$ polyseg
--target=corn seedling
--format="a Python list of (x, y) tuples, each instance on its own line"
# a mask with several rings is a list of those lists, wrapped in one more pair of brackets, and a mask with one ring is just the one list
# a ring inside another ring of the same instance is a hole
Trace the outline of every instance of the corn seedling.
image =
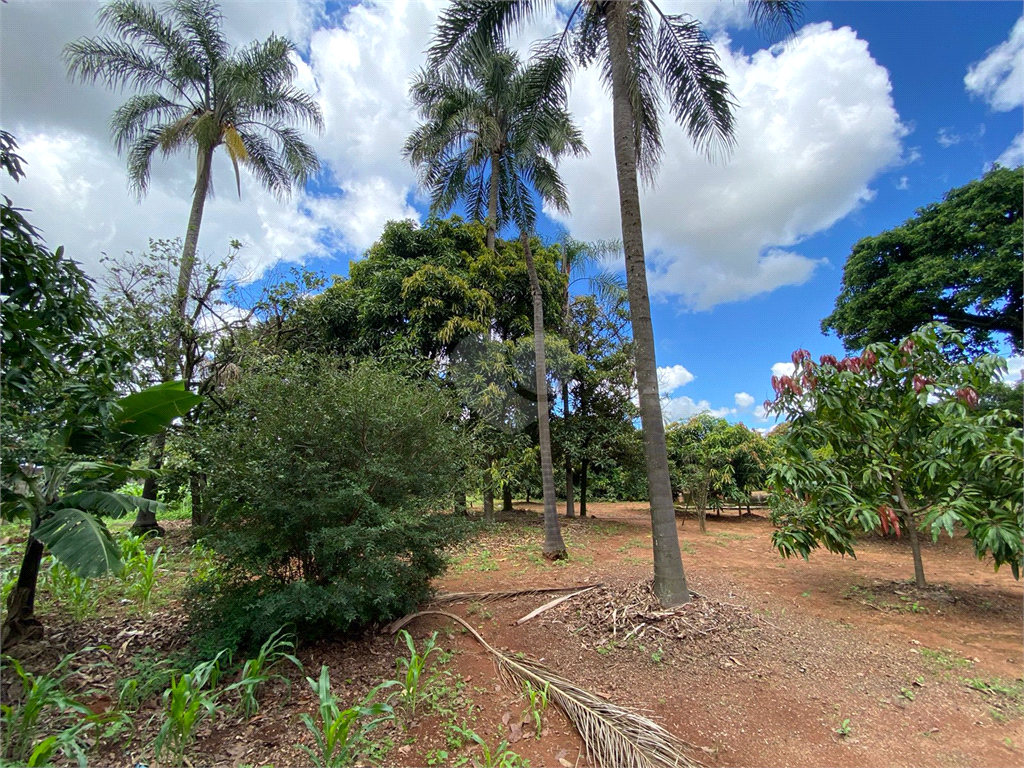
[(542, 688), (537, 688), (528, 680), (524, 680), (523, 685), (524, 695), (528, 701), (529, 707), (528, 713), (535, 726), (537, 739), (541, 738), (542, 726), (542, 716), (548, 705), (548, 698), (549, 684), (545, 684)]
[(479, 758), (473, 757), (473, 765), (477, 768), (528, 768), (530, 763), (517, 753), (507, 748), (510, 743), (506, 740), (501, 741), (496, 748), (492, 751), (484, 739), (474, 731), (468, 728), (455, 728), (460, 734), (479, 745), (481, 754)]
[[(52, 675), (35, 675), (24, 670), (18, 660), (3, 656), (4, 678), (8, 677), (8, 670), (13, 670), (21, 684), (21, 697), (10, 698), (10, 703), (0, 704), (0, 753), (3, 764), (26, 764), (30, 766), (45, 766), (59, 749), (68, 757), (74, 757), (80, 766), (85, 766), (87, 761), (85, 751), (79, 737), (88, 724), (82, 722), (80, 716), (90, 713), (86, 707), (63, 692), (62, 685), (69, 675), (68, 666), (77, 654), (73, 653), (63, 657), (54, 669)], [(45, 728), (52, 733), (38, 741), (44, 716), (47, 720)], [(67, 725), (55, 735), (53, 729)]]
[(98, 598), (92, 579), (79, 576), (58, 561), (53, 560), (48, 571), (50, 595), (56, 600), (70, 613), (73, 620), (78, 624), (96, 610)]
[(199, 664), (191, 671), (176, 678), (172, 674), (170, 686), (163, 693), (164, 721), (154, 743), (154, 756), (159, 763), (164, 749), (169, 746), (173, 751), (173, 765), (184, 765), (184, 752), (194, 739), (194, 732), (198, 723), (206, 717), (215, 717), (218, 694), (214, 690), (221, 674), (220, 661), (223, 651), (212, 660)]
[[(299, 745), (310, 757), (317, 768), (342, 768), (351, 764), (357, 755), (362, 741), (366, 734), (381, 724), (393, 718), (393, 710), (388, 704), (372, 701), (381, 689), (397, 684), (392, 680), (373, 688), (360, 705), (343, 710), (339, 708), (337, 699), (332, 692), (328, 667), (323, 664), (318, 681), (307, 676), (306, 680), (319, 699), (318, 722), (305, 712), (301, 714), (302, 721), (313, 737), (316, 747), (316, 752), (305, 745)], [(376, 718), (367, 722), (360, 722), (364, 718)]]
[(258, 695), (261, 688), (265, 683), (275, 679), (285, 682), (290, 692), (291, 683), (284, 675), (274, 673), (273, 669), (283, 662), (288, 661), (295, 665), (300, 671), (304, 671), (301, 662), (291, 653), (295, 646), (294, 640), (283, 636), (284, 629), (279, 629), (263, 645), (255, 658), (247, 660), (243, 666), (240, 679), (226, 690), (236, 690), (240, 691), (240, 705), (247, 719), (253, 717), (259, 709)]
[(157, 578), (159, 564), (163, 551), (163, 547), (158, 547), (152, 555), (147, 555), (144, 549), (132, 562), (134, 574), (128, 593), (139, 603), (144, 610), (148, 609), (152, 594)]
[(414, 640), (408, 631), (402, 630), (400, 635), (405, 642), (410, 654), (409, 658), (400, 658), (395, 662), (399, 674), (405, 669), (404, 679), (397, 681), (402, 690), (401, 694), (409, 710), (411, 716), (415, 716), (417, 700), (421, 690), (420, 683), (430, 654), (441, 650), (436, 644), (437, 632), (433, 633), (426, 643), (422, 654), (417, 651)]

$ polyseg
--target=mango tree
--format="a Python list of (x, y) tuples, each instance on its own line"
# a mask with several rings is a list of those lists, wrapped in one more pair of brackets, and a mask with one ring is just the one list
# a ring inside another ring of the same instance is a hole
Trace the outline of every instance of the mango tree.
[(806, 558), (818, 545), (836, 553), (854, 556), (856, 530), (907, 533), (913, 554), (916, 586), (925, 587), (919, 533), (930, 533), (935, 540), (944, 529), (951, 537), (960, 528), (973, 542), (978, 559), (990, 556), (996, 569), (1007, 563), (1019, 579), (1022, 555), (1022, 493), (1024, 470), (1020, 458), (1024, 440), (1011, 412), (1001, 409), (979, 409), (978, 402), (1006, 366), (1003, 358), (988, 353), (972, 359), (965, 354), (965, 334), (941, 324), (927, 324), (896, 343), (882, 342), (869, 345), (861, 355), (840, 360), (825, 354), (816, 364), (805, 349), (793, 352), (794, 375), (772, 378), (777, 397), (765, 409), (788, 419), (787, 428), (778, 441), (779, 456), (773, 470), (775, 493), (773, 543), (786, 558), (798, 553)]

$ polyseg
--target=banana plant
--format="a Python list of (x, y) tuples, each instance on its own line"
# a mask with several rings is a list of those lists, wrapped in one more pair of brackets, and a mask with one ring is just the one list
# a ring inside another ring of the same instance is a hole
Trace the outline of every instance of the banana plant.
[[(121, 517), (144, 508), (160, 511), (160, 503), (110, 490), (131, 479), (140, 479), (152, 474), (151, 470), (135, 469), (111, 462), (79, 459), (66, 448), (44, 466), (4, 462), (0, 493), (0, 516), (4, 521), (29, 520), (30, 530), (18, 580), (8, 599), (8, 614), (0, 633), (3, 642), (41, 636), (42, 625), (34, 616), (34, 602), (40, 565), (44, 549), (48, 549), (57, 560), (81, 577), (95, 577), (110, 573), (118, 574), (123, 567), (120, 550), (104, 522), (103, 517)], [(114, 403), (106, 430), (109, 434), (150, 435), (160, 431), (201, 401), (201, 397), (186, 391), (182, 381), (161, 384), (119, 399)], [(65, 445), (75, 445), (76, 437), (72, 428), (65, 436)]]

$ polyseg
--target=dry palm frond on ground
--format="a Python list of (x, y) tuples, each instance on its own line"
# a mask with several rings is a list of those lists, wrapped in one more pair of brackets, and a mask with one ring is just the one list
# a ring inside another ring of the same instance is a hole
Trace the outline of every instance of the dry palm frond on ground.
[(693, 748), (648, 718), (612, 703), (578, 686), (530, 659), (513, 659), (494, 648), (468, 623), (456, 615), (441, 610), (424, 610), (404, 617), (390, 625), (389, 630), (394, 633), (420, 615), (440, 615), (457, 622), (467, 629), (492, 656), (503, 679), (517, 689), (526, 681), (538, 689), (546, 689), (550, 700), (563, 712), (581, 735), (590, 760), (597, 766), (616, 766), (622, 768), (695, 768), (701, 764), (685, 754), (685, 750)]
[(587, 584), (565, 587), (555, 587), (508, 591), (468, 592), (454, 592), (435, 595), (429, 603), (433, 605), (445, 605), (464, 602), (478, 602), (483, 603), (500, 600), (540, 594), (563, 592), (570, 592), (587, 588), (603, 586), (600, 582), (593, 584)]

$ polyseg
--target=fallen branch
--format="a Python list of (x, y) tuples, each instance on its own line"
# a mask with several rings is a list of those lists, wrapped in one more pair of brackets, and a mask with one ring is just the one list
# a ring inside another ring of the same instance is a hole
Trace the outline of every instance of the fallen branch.
[[(509, 599), (517, 597), (557, 592), (566, 592), (581, 589), (580, 585), (570, 587), (556, 587), (509, 591), (477, 592), (464, 592), (444, 593), (437, 595), (429, 602), (433, 605), (444, 605), (463, 602), (486, 602), (503, 599)], [(603, 586), (603, 582), (584, 586), (588, 589)]]
[(585, 593), (601, 585), (596, 585), (590, 586), (572, 593), (555, 599), (543, 605), (526, 615), (522, 617), (515, 622), (516, 625), (521, 625), (550, 609), (572, 598)]
[(500, 674), (507, 683), (518, 689), (527, 681), (537, 688), (547, 690), (550, 700), (568, 717), (581, 736), (589, 758), (596, 765), (630, 768), (697, 768), (702, 764), (685, 755), (683, 750), (692, 747), (648, 718), (605, 700), (546, 669), (537, 662), (529, 659), (517, 660), (503, 654), (487, 643), (477, 630), (459, 616), (441, 610), (425, 610), (402, 617), (390, 626), (393, 634), (419, 616), (439, 615), (460, 623), (493, 656)]

